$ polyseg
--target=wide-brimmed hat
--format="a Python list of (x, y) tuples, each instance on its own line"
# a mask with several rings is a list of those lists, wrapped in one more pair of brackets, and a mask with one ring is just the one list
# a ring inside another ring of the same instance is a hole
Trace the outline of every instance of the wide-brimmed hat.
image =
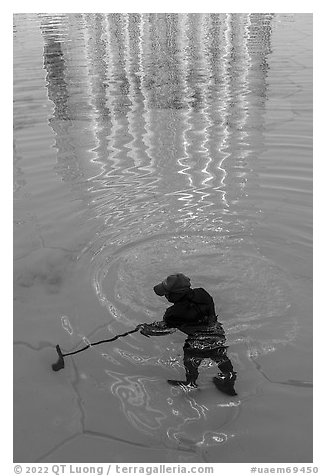
[(160, 296), (162, 296), (171, 293), (182, 293), (187, 292), (190, 288), (191, 284), (190, 283), (190, 278), (181, 273), (175, 273), (177, 274), (170, 275), (164, 280), (153, 288), (155, 293)]

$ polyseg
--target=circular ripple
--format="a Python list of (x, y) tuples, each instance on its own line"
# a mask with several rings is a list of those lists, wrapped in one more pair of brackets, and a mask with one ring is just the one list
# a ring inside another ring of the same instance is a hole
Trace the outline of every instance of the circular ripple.
[[(193, 287), (203, 286), (214, 298), (217, 311), (226, 331), (229, 345), (229, 356), (237, 369), (245, 369), (245, 353), (251, 358), (274, 351), (295, 338), (296, 323), (291, 308), (293, 297), (289, 278), (283, 270), (261, 254), (250, 237), (206, 234), (178, 235), (159, 235), (120, 246), (115, 250), (110, 242), (94, 254), (89, 270), (96, 295), (112, 316), (109, 329), (110, 335), (121, 332), (121, 328), (128, 329), (140, 322), (160, 320), (167, 305), (166, 300), (155, 295), (152, 288), (168, 274), (180, 271), (191, 277)], [(174, 388), (166, 388), (165, 381), (173, 375), (177, 378), (185, 372), (182, 363), (182, 347), (185, 335), (176, 333), (166, 338), (148, 339), (136, 334), (129, 338), (119, 340), (108, 348), (108, 354), (102, 354), (105, 377), (99, 375), (100, 384), (118, 399), (124, 416), (132, 426), (154, 438), (167, 439), (167, 444), (181, 444), (188, 448), (204, 448), (226, 444), (231, 435), (220, 431), (227, 423), (238, 415), (240, 402), (219, 394), (220, 405), (216, 406), (215, 389), (211, 389), (211, 377), (216, 369), (205, 368), (200, 374), (202, 391), (188, 396)], [(208, 414), (213, 417), (214, 427), (208, 424)], [(256, 385), (252, 385), (252, 392), (257, 393)]]
[(240, 335), (250, 335), (250, 339), (256, 338), (262, 342), (261, 348), (264, 353), (271, 351), (275, 343), (290, 340), (293, 336), (294, 323), (290, 316), (291, 300), (291, 291), (288, 279), (284, 271), (262, 255), (250, 240), (235, 236), (186, 235), (182, 236), (156, 237), (121, 247), (117, 252), (106, 256), (105, 250), (96, 258), (92, 276), (94, 287), (100, 300), (108, 309), (117, 322), (142, 322), (147, 315), (148, 321), (160, 319), (167, 303), (164, 298), (157, 297), (151, 288), (170, 273), (181, 272), (191, 277), (193, 287), (204, 287), (214, 298), (217, 311), (231, 338), (235, 339)]

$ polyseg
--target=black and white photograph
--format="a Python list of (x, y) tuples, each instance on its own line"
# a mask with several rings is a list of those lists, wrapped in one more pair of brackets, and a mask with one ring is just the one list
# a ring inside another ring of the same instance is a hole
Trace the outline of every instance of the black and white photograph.
[(218, 474), (218, 463), (247, 463), (245, 474), (254, 474), (256, 467), (293, 465), (313, 474), (321, 471), (314, 462), (313, 403), (313, 13), (266, 11), (261, 1), (261, 10), (226, 12), (227, 3), (204, 13), (177, 11), (137, 11), (136, 3), (129, 11), (111, 12), (74, 7), (71, 11), (53, 13), (57, 6), (44, 3), (42, 10), (26, 13), (23, 5), (13, 13), (13, 457), (14, 468), (49, 468), (49, 474), (106, 474), (110, 464), (112, 474), (125, 473), (119, 465), (127, 464), (133, 474), (140, 474), (139, 465), (156, 465), (157, 472)]

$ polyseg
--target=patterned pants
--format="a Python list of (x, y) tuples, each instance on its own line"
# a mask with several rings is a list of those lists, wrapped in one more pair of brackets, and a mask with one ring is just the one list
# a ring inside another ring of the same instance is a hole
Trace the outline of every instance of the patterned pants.
[(186, 377), (187, 381), (194, 382), (197, 380), (199, 374), (198, 369), (203, 359), (208, 358), (217, 363), (219, 370), (223, 373), (228, 372), (232, 372), (233, 368), (232, 364), (230, 360), (226, 355), (227, 347), (223, 346), (212, 349), (195, 349), (190, 347), (186, 342), (183, 349), (184, 351), (184, 364), (186, 372)]

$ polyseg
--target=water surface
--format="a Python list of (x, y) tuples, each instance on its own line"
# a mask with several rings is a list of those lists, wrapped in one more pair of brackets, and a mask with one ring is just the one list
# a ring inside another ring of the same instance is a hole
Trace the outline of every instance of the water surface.
[[(312, 14), (258, 14), (18, 14), (14, 16), (14, 337), (14, 460), (20, 462), (312, 462)], [(136, 334), (67, 359), (64, 371), (53, 373), (50, 366), (56, 360), (55, 343), (67, 351), (85, 342), (112, 337), (135, 327), (139, 323), (160, 319), (167, 304), (153, 293), (152, 286), (177, 270), (191, 277), (193, 286), (203, 286), (213, 295), (220, 318), (228, 335), (229, 355), (238, 373), (237, 398), (219, 394), (210, 381), (218, 369), (208, 362), (202, 366), (199, 379), (200, 391), (186, 393), (168, 386), (165, 379), (183, 377), (181, 333), (148, 339)]]

